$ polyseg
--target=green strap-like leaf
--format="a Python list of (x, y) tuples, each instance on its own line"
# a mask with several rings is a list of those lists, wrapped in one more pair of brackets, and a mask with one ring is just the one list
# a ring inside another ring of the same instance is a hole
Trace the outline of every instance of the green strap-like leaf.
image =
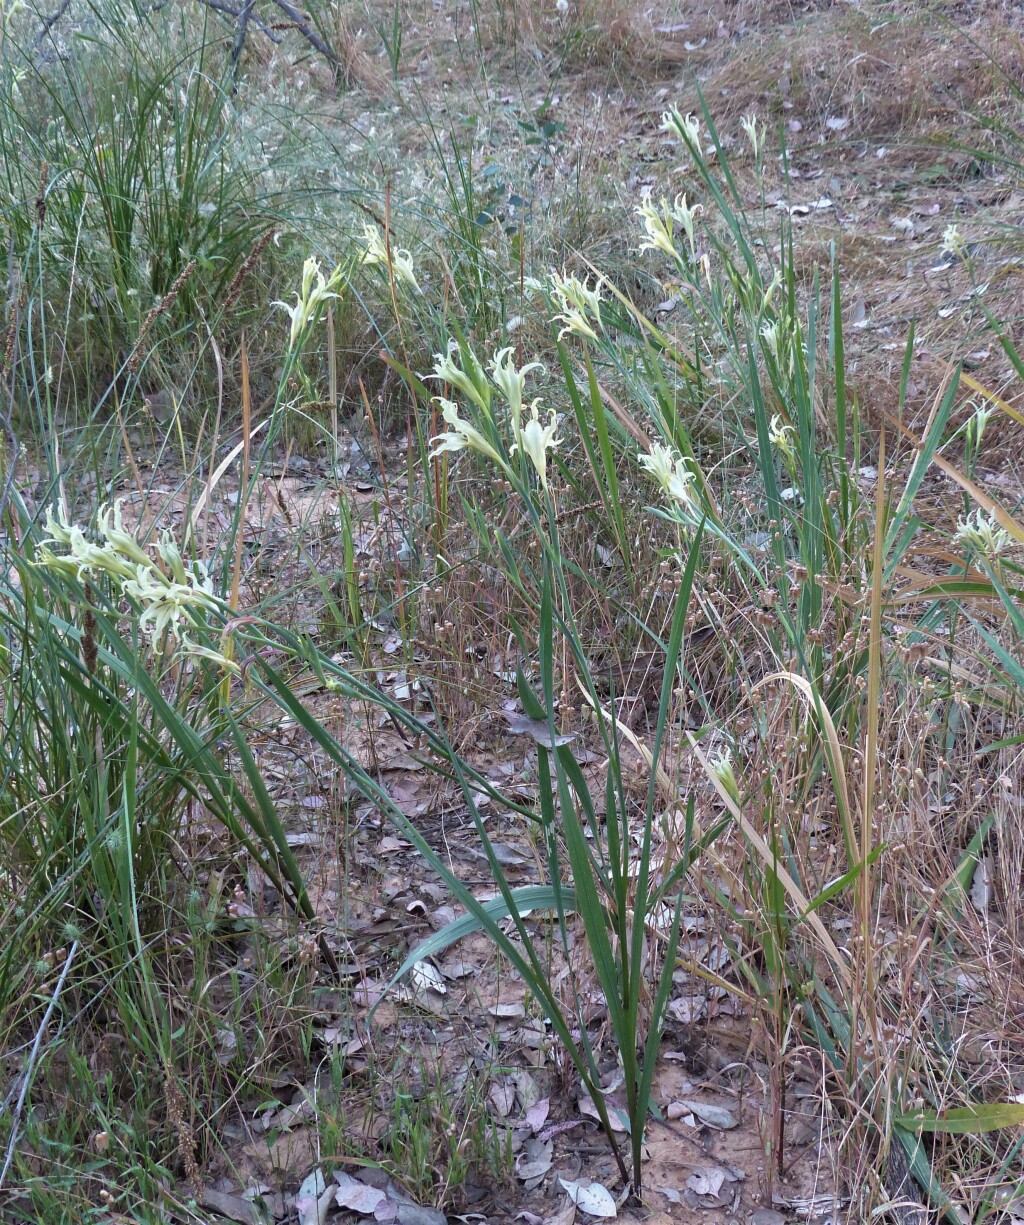
[[(514, 902), (514, 911), (503, 896), (497, 896), (481, 904), (488, 917), (496, 921), (516, 915), (523, 919), (533, 910), (552, 910), (557, 909), (559, 894), (564, 911), (575, 911), (575, 893), (571, 887), (564, 886), (558, 891), (551, 885), (530, 885), (511, 890), (511, 896)], [(385, 989), (389, 990), (408, 973), (417, 962), (442, 953), (454, 944), (472, 934), (485, 929), (485, 924), (479, 915), (467, 913), (452, 921), (417, 945), (408, 955)]]
[(1024, 1103), (997, 1102), (993, 1103), (978, 1103), (941, 1112), (921, 1112), (911, 1115), (896, 1116), (895, 1122), (897, 1126), (909, 1132), (926, 1132), (946, 1134), (975, 1134), (1024, 1125)]

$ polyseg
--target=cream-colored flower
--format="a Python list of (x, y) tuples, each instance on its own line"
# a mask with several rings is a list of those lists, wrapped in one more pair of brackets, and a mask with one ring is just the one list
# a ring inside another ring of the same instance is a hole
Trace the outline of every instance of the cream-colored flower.
[(531, 407), (531, 415), (522, 429), (521, 438), (521, 447), (531, 461), (537, 473), (543, 488), (547, 488), (547, 467), (548, 451), (558, 446), (561, 441), (555, 437), (558, 423), (555, 412), (551, 409), (546, 426), (540, 421), (536, 400)]
[(124, 528), (121, 510), (121, 501), (117, 500), (112, 506), (108, 505), (101, 506), (97, 514), (97, 529), (103, 536), (111, 548), (138, 565), (152, 565), (149, 556), (139, 544), (135, 536)]
[(796, 433), (793, 426), (784, 423), (780, 415), (772, 415), (769, 432), (769, 438), (772, 445), (776, 447), (783, 456), (787, 463), (791, 464), (795, 462), (795, 450), (792, 442)]
[(990, 403), (979, 405), (965, 427), (965, 436), (968, 445), (975, 456), (979, 453), (983, 437), (988, 421), (996, 410), (995, 404)]
[(669, 481), (674, 470), (675, 459), (674, 452), (669, 448), (659, 443), (654, 443), (649, 454), (641, 456), (639, 461), (642, 468), (651, 475), (663, 491), (667, 491)]
[(241, 674), (241, 668), (236, 662), (228, 658), (225, 654), (203, 646), (192, 641), (187, 634), (181, 633), (181, 640), (183, 653), (191, 657), (204, 659), (219, 666), (225, 670), (237, 675)]
[(693, 511), (697, 505), (691, 486), (694, 479), (693, 475), (687, 468), (684, 460), (670, 448), (658, 443), (654, 443), (649, 454), (641, 456), (639, 461), (641, 466), (654, 480), (668, 499), (675, 502), (684, 510)]
[(761, 308), (762, 314), (767, 311), (773, 299), (776, 292), (781, 288), (782, 282), (782, 275), (780, 271), (776, 270), (770, 283), (766, 286), (764, 290)]
[(561, 307), (571, 305), (582, 313), (591, 315), (595, 320), (600, 321), (600, 308), (602, 300), (600, 279), (595, 280), (595, 285), (591, 287), (588, 278), (581, 280), (575, 275), (551, 272), (549, 282), (552, 293)]
[[(491, 389), (481, 364), (472, 351), (468, 347), (465, 351), (467, 368), (466, 371), (455, 362), (453, 350), (443, 354), (435, 354), (433, 377), (444, 383), (457, 388), (482, 411), (490, 417), (491, 411)], [(443, 398), (439, 397), (439, 402), (444, 403)]]
[(688, 206), (685, 195), (677, 195), (671, 207), (665, 198), (661, 200), (660, 209), (655, 207), (649, 197), (645, 198), (637, 208), (637, 212), (642, 218), (648, 238), (640, 245), (640, 251), (651, 250), (660, 250), (673, 258), (678, 258), (678, 251), (675, 243), (674, 228), (676, 224), (680, 225), (686, 234), (691, 257), (695, 254), (695, 218), (702, 210), (700, 205)]
[(289, 350), (294, 349), (321, 305), (327, 301), (338, 297), (337, 289), (340, 285), (342, 276), (340, 266), (335, 268), (329, 281), (325, 278), (317, 260), (311, 256), (304, 263), (301, 287), (294, 307), (278, 300), (271, 304), (285, 309), (291, 320)]
[(403, 248), (391, 248), (390, 255), (379, 230), (376, 225), (367, 223), (364, 227), (363, 238), (364, 248), (360, 263), (364, 265), (378, 265), (388, 267), (389, 263), (396, 279), (403, 282), (416, 292), (421, 292), (414, 271), (413, 260), (410, 252)]
[(509, 345), (496, 353), (491, 364), (492, 378), (494, 383), (502, 393), (510, 410), (514, 439), (518, 442), (520, 438), (523, 401), (526, 375), (534, 369), (543, 369), (543, 364), (537, 361), (529, 362), (517, 371), (512, 358), (513, 348)]
[(387, 251), (380, 230), (375, 224), (369, 223), (364, 225), (363, 238), (364, 249), (361, 263), (373, 265), (378, 264), (387, 264)]
[(986, 514), (980, 508), (959, 521), (955, 538), (959, 543), (970, 546), (994, 562), (1011, 542), (1011, 535), (1000, 526), (995, 516)]
[(188, 581), (186, 569), (178, 545), (173, 539), (169, 531), (165, 531), (157, 544), (157, 552), (169, 570), (174, 581), (180, 583), (184, 583)]
[(638, 251), (659, 250), (674, 259), (679, 258), (675, 245), (673, 219), (667, 202), (663, 197), (660, 211), (654, 205), (649, 197), (641, 202), (636, 211), (641, 217), (647, 236), (640, 246)]
[(473, 424), (460, 416), (458, 405), (442, 397), (435, 397), (435, 402), (441, 406), (443, 418), (450, 428), (447, 432), (435, 436), (432, 441), (433, 447), (429, 457), (434, 458), (445, 452), (455, 453), (464, 450), (472, 450), (484, 455), (504, 468), (505, 464), (495, 448)]
[(950, 224), (944, 229), (942, 240), (941, 253), (956, 258), (963, 258), (967, 252), (967, 246), (956, 224)]
[(524, 284), (526, 290), (533, 294), (542, 294), (553, 300), (556, 310), (552, 321), (563, 325), (558, 335), (559, 339), (570, 333), (592, 340), (598, 340), (597, 326), (601, 323), (602, 281), (599, 276), (592, 287), (588, 279), (581, 280), (576, 276), (561, 272), (551, 271), (545, 279), (527, 278)]
[(700, 122), (693, 114), (687, 114), (684, 118), (676, 108), (672, 107), (662, 115), (661, 130), (665, 131), (676, 136), (685, 143), (695, 157), (700, 158), (703, 154), (700, 137)]
[(741, 127), (750, 142), (755, 159), (759, 159), (764, 146), (766, 134), (766, 128), (763, 123), (759, 124), (756, 116), (752, 114), (741, 118)]
[(780, 362), (780, 351), (782, 335), (782, 329), (779, 321), (767, 321), (762, 325), (760, 334), (765, 344), (778, 366)]
[(733, 764), (731, 752), (724, 750), (708, 760), (708, 766), (712, 774), (735, 804), (739, 806), (740, 800), (739, 787)]
[(575, 307), (567, 305), (560, 313), (556, 315), (554, 321), (562, 325), (558, 334), (558, 340), (562, 339), (568, 334), (576, 335), (584, 339), (599, 340), (598, 334), (585, 315)]
[(692, 257), (695, 253), (695, 219), (703, 210), (702, 206), (698, 204), (689, 207), (685, 193), (676, 196), (671, 212), (672, 217), (683, 229), (686, 234)]
[[(45, 529), (49, 536), (40, 542), (40, 564), (71, 574), (80, 579), (87, 575), (102, 573), (120, 581), (132, 577), (139, 559), (134, 552), (128, 557), (124, 556), (108, 541), (101, 545), (87, 539), (83, 528), (69, 523), (62, 506), (58, 507), (56, 515), (47, 507), (45, 515)], [(54, 554), (51, 545), (61, 545), (68, 550), (66, 554)], [(101, 510), (100, 522), (101, 528), (104, 522)], [(147, 560), (143, 552), (142, 561)]]
[[(97, 515), (97, 533), (105, 539), (102, 546), (88, 541), (82, 528), (69, 523), (62, 509), (46, 512), (46, 529), (50, 538), (40, 543), (39, 564), (76, 575), (79, 579), (104, 577), (113, 580), (120, 595), (137, 605), (138, 625), (158, 651), (166, 633), (170, 632), (189, 653), (203, 655), (220, 662), (220, 656), (185, 640), (184, 630), (201, 625), (204, 613), (223, 611), (223, 605), (213, 592), (213, 584), (201, 562), (187, 568), (170, 534), (165, 534), (156, 548), (171, 572), (170, 578), (132, 534), (123, 527), (120, 501), (109, 507), (101, 507)], [(55, 555), (50, 546), (55, 544), (67, 549), (66, 554)]]
[(155, 649), (159, 650), (164, 636), (168, 631), (181, 642), (185, 628), (195, 625), (194, 614), (198, 611), (215, 611), (219, 605), (205, 576), (191, 575), (191, 581), (179, 583), (169, 579), (151, 563), (148, 567), (139, 565), (135, 578), (123, 583), (123, 594), (141, 606), (138, 622), (140, 628), (148, 633)]

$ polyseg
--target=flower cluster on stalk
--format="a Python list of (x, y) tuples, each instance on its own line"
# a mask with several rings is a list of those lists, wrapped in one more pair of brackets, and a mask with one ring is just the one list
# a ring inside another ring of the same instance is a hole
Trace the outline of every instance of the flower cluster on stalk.
[(336, 298), (343, 279), (341, 266), (336, 267), (329, 278), (325, 278), (318, 261), (311, 256), (304, 263), (301, 287), (293, 306), (281, 301), (276, 301), (271, 304), (280, 307), (287, 312), (291, 320), (289, 351), (294, 350), (322, 305), (328, 301)]
[(955, 538), (961, 544), (974, 549), (988, 560), (994, 562), (1011, 543), (1011, 536), (999, 523), (994, 514), (985, 514), (980, 508), (959, 521)]
[(418, 294), (421, 290), (415, 275), (411, 253), (403, 248), (387, 247), (377, 226), (372, 224), (365, 224), (363, 235), (363, 250), (359, 261), (362, 265), (390, 267), (396, 281), (402, 282)]
[(597, 328), (601, 325), (602, 281), (599, 276), (592, 287), (589, 277), (581, 279), (573, 274), (551, 271), (545, 280), (527, 278), (526, 289), (546, 294), (554, 303), (556, 310), (552, 322), (561, 325), (558, 335), (560, 341), (569, 333), (594, 342), (599, 339)]
[(648, 454), (640, 457), (640, 465), (653, 479), (666, 499), (690, 518), (698, 511), (698, 503), (693, 489), (694, 475), (688, 468), (685, 460), (669, 447), (655, 442)]
[(695, 219), (702, 210), (700, 205), (688, 206), (685, 194), (676, 196), (672, 205), (663, 197), (660, 203), (660, 208), (655, 206), (649, 197), (642, 200), (636, 211), (642, 220), (647, 237), (640, 245), (639, 251), (659, 250), (676, 260), (679, 255), (674, 236), (675, 225), (679, 225), (686, 235), (690, 258), (694, 260), (696, 252)]
[(205, 614), (223, 612), (223, 604), (214, 593), (212, 581), (200, 560), (186, 565), (178, 547), (168, 531), (163, 534), (155, 548), (165, 570), (123, 525), (120, 502), (99, 508), (95, 534), (103, 543), (88, 539), (84, 528), (70, 522), (63, 508), (47, 509), (45, 517), (46, 538), (39, 545), (38, 564), (81, 580), (107, 578), (121, 596), (136, 606), (138, 626), (147, 635), (154, 650), (159, 653), (168, 634), (180, 644), (183, 654), (206, 658), (227, 669), (237, 671), (237, 666), (223, 654), (197, 644), (188, 635), (188, 630), (205, 629)]
[[(524, 415), (525, 380), (529, 371), (542, 367), (540, 362), (530, 362), (519, 368), (515, 366), (510, 346), (496, 352), (490, 364), (491, 380), (474, 354), (467, 347), (460, 351), (461, 363), (456, 360), (456, 350), (436, 355), (432, 377), (460, 391), (493, 428), (492, 389), (497, 389), (508, 406), (512, 434), (510, 454), (521, 452), (527, 456), (535, 471), (542, 488), (547, 489), (548, 453), (559, 445), (557, 414), (551, 409), (545, 422), (539, 410), (540, 400), (535, 398)], [(476, 451), (508, 473), (508, 465), (496, 446), (481, 429), (461, 415), (459, 405), (444, 396), (437, 396), (435, 400), (449, 429), (434, 438), (431, 459), (445, 452)]]

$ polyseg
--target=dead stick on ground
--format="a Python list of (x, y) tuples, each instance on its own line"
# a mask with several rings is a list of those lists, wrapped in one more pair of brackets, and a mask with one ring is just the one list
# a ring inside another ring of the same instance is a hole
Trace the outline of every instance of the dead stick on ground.
[(231, 54), (232, 71), (237, 73), (239, 60), (244, 46), (248, 25), (254, 5), (255, 0), (246, 0), (238, 16), (238, 33)]
[(34, 47), (38, 48), (53, 28), (62, 17), (70, 6), (71, 0), (63, 0), (56, 11), (44, 20), (41, 30), (34, 40)]
[(293, 22), (296, 29), (335, 69), (340, 69), (341, 65), (337, 57), (316, 33), (309, 26), (308, 22), (303, 19), (302, 13), (286, 0), (274, 0), (278, 8)]

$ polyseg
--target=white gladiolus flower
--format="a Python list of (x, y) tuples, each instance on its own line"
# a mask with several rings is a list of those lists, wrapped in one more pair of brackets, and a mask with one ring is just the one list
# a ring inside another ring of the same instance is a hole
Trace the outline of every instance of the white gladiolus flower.
[(555, 321), (563, 325), (558, 334), (559, 341), (567, 334), (574, 334), (586, 339), (598, 340), (598, 334), (585, 315), (574, 306), (566, 305), (562, 311), (555, 316)]
[(672, 219), (683, 228), (691, 251), (691, 255), (695, 254), (695, 220), (697, 215), (703, 211), (702, 206), (698, 204), (693, 206), (688, 206), (685, 194), (676, 196), (671, 212)]
[[(364, 248), (360, 263), (364, 265), (379, 265), (387, 267), (389, 263), (388, 250), (377, 226), (369, 223), (364, 226), (363, 238)], [(390, 252), (390, 264), (396, 279), (403, 282), (416, 292), (421, 291), (414, 273), (412, 254), (405, 248), (392, 248)]]
[[(56, 516), (48, 507), (45, 516), (45, 527), (49, 537), (40, 543), (41, 564), (70, 574), (80, 579), (87, 575), (102, 573), (121, 581), (134, 577), (137, 562), (120, 554), (108, 543), (100, 545), (88, 540), (82, 528), (69, 522), (62, 508), (58, 506)], [(60, 545), (67, 548), (68, 553), (59, 555), (53, 553), (51, 545)]]
[(97, 515), (97, 527), (111, 548), (133, 561), (138, 565), (148, 566), (152, 564), (151, 559), (132, 534), (125, 530), (123, 525), (120, 501), (116, 501), (113, 506), (101, 506)]
[(484, 455), (504, 468), (505, 464), (495, 448), (473, 424), (460, 417), (458, 405), (442, 397), (435, 397), (436, 402), (441, 406), (443, 418), (450, 428), (447, 432), (434, 437), (432, 450), (429, 457), (434, 458), (445, 452), (455, 453), (464, 450), (472, 450)]
[(222, 653), (195, 643), (186, 634), (182, 632), (181, 641), (184, 652), (189, 656), (204, 659), (236, 674), (242, 673), (239, 665)]
[(771, 281), (765, 288), (761, 306), (762, 313), (766, 311), (770, 305), (775, 294), (782, 285), (782, 276), (780, 271), (776, 270)]
[(755, 159), (759, 159), (764, 146), (766, 131), (765, 125), (761, 122), (760, 129), (756, 116), (752, 114), (741, 119), (741, 126), (751, 145)]
[(944, 231), (942, 239), (941, 253), (956, 258), (963, 258), (967, 253), (966, 244), (956, 224), (949, 224)]
[(540, 421), (536, 400), (531, 407), (531, 416), (523, 427), (521, 437), (521, 447), (530, 459), (537, 473), (543, 488), (547, 490), (547, 477), (546, 472), (548, 451), (558, 446), (561, 441), (555, 437), (557, 429), (557, 417), (552, 409), (546, 425)]
[(559, 333), (559, 340), (568, 333), (576, 334), (585, 339), (599, 339), (596, 329), (589, 319), (600, 324), (600, 306), (601, 300), (600, 281), (591, 289), (588, 280), (581, 280), (573, 275), (552, 273), (550, 279), (551, 291), (559, 308), (556, 320), (564, 325)]
[(776, 363), (779, 364), (780, 358), (780, 347), (781, 327), (778, 321), (763, 323), (760, 334)]
[(506, 400), (510, 410), (514, 436), (516, 443), (520, 441), (523, 400), (525, 388), (525, 377), (532, 369), (543, 369), (542, 363), (536, 361), (528, 363), (518, 370), (514, 366), (512, 355), (514, 349), (510, 346), (499, 350), (494, 356), (491, 367), (493, 381)]
[(659, 443), (655, 443), (648, 455), (641, 456), (639, 461), (644, 470), (653, 477), (665, 496), (685, 510), (692, 511), (696, 505), (692, 489), (693, 475), (687, 468), (684, 460), (671, 449)]
[(692, 114), (687, 114), (684, 118), (676, 108), (672, 107), (662, 115), (661, 130), (674, 135), (684, 142), (693, 154), (698, 158), (702, 157), (703, 152), (700, 140), (700, 127), (699, 120)]
[(673, 450), (656, 442), (652, 447), (650, 453), (640, 457), (640, 464), (654, 479), (663, 490), (667, 491), (669, 481), (674, 470), (675, 458)]
[(596, 320), (600, 321), (600, 306), (602, 299), (599, 279), (591, 289), (588, 278), (581, 281), (577, 276), (551, 272), (549, 279), (550, 289), (561, 307), (571, 305), (581, 312), (592, 315)]
[(958, 542), (973, 548), (984, 555), (990, 560), (995, 560), (1011, 542), (1010, 534), (1000, 526), (994, 515), (987, 515), (978, 509), (959, 522), (955, 538)]
[(776, 447), (789, 463), (793, 463), (795, 459), (795, 452), (792, 440), (795, 435), (795, 429), (790, 425), (784, 424), (780, 415), (776, 414), (771, 418), (769, 437), (771, 444)]
[[(455, 362), (453, 352), (434, 355), (435, 365), (432, 377), (459, 389), (470, 400), (489, 417), (491, 412), (491, 390), (482, 367), (471, 350), (467, 350), (468, 370), (464, 370)], [(440, 397), (438, 402), (445, 403), (444, 399)]]
[(291, 306), (284, 302), (276, 301), (271, 304), (283, 308), (291, 317), (291, 328), (289, 342), (289, 349), (294, 349), (311, 320), (324, 302), (339, 297), (335, 290), (341, 281), (341, 270), (338, 266), (331, 275), (330, 281), (326, 280), (315, 257), (311, 257), (305, 260), (300, 292), (297, 296), (296, 304)]
[(211, 582), (206, 576), (193, 574), (190, 581), (180, 583), (167, 579), (151, 562), (148, 567), (139, 564), (135, 578), (124, 583), (122, 589), (126, 596), (142, 606), (138, 621), (140, 629), (148, 631), (152, 643), (157, 650), (167, 630), (180, 641), (185, 628), (193, 624), (193, 613), (196, 609), (215, 610), (220, 605), (213, 595)]
[(636, 212), (641, 216), (647, 237), (639, 247), (640, 252), (651, 250), (659, 250), (674, 259), (678, 257), (673, 234), (673, 219), (666, 200), (662, 199), (660, 213), (648, 197), (637, 207)]
[(732, 801), (738, 805), (740, 801), (739, 785), (736, 777), (731, 754), (728, 750), (724, 750), (714, 757), (708, 760), (708, 766), (712, 774), (729, 796)]
[(679, 258), (674, 237), (674, 224), (680, 225), (686, 234), (691, 256), (695, 255), (695, 218), (702, 210), (700, 205), (688, 206), (685, 195), (677, 195), (671, 207), (665, 198), (661, 199), (660, 210), (654, 206), (649, 197), (643, 200), (636, 210), (642, 218), (648, 239), (641, 244), (640, 251), (659, 249), (673, 258)]
[[(82, 528), (70, 524), (62, 508), (46, 512), (47, 539), (40, 543), (39, 564), (76, 575), (79, 579), (105, 577), (114, 582), (122, 595), (139, 606), (138, 623), (157, 652), (168, 631), (181, 645), (184, 653), (205, 657), (228, 669), (238, 671), (237, 665), (218, 653), (197, 645), (185, 636), (185, 630), (203, 625), (201, 614), (223, 611), (224, 605), (213, 592), (213, 584), (204, 567), (199, 561), (187, 568), (176, 544), (166, 532), (156, 549), (172, 574), (168, 577), (137, 539), (123, 527), (120, 501), (112, 507), (101, 507), (97, 515), (97, 532), (105, 542), (101, 545), (88, 541)], [(68, 550), (59, 556), (51, 550), (55, 544)]]
[(553, 297), (557, 312), (552, 321), (563, 325), (558, 335), (559, 339), (570, 333), (592, 340), (598, 340), (597, 326), (601, 320), (601, 278), (591, 287), (588, 279), (581, 280), (574, 275), (552, 271), (545, 280), (526, 278), (525, 288), (532, 293), (543, 293)]

